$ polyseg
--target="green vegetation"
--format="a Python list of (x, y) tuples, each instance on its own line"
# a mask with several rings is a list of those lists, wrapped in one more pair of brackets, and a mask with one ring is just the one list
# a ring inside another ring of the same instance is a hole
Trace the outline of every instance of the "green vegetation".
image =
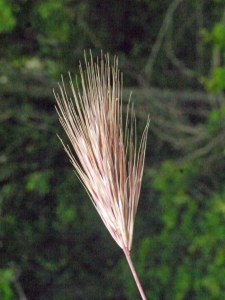
[(64, 0), (56, 1), (0, 0), (0, 134), (1, 138), (0, 145), (0, 299), (7, 300), (18, 299), (63, 300), (82, 299), (126, 300), (139, 299), (138, 292), (122, 252), (114, 242), (103, 225), (84, 189), (74, 173), (56, 133), (67, 141), (58, 121), (52, 89), (58, 90), (57, 82), (62, 74), (66, 83), (69, 70), (73, 76), (78, 72), (79, 60), (83, 61), (83, 51), (91, 49), (94, 57), (101, 55), (101, 50), (118, 56), (120, 68), (124, 74), (124, 102), (128, 100), (129, 92), (133, 90), (132, 98), (135, 103), (138, 132), (142, 133), (148, 112), (151, 117), (144, 176), (134, 233), (134, 240), (131, 255), (148, 299), (185, 300), (194, 299), (225, 300), (224, 280), (225, 276), (225, 106), (224, 98), (225, 78), (225, 1), (202, 0), (116, 1), (82, 1)]

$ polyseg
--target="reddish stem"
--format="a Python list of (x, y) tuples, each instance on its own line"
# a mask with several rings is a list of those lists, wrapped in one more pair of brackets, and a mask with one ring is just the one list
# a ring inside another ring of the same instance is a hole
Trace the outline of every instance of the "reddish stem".
[(147, 300), (146, 296), (145, 295), (140, 282), (137, 274), (133, 265), (128, 248), (124, 247), (123, 252), (124, 250), (125, 255), (129, 265), (135, 281), (140, 293), (143, 300)]

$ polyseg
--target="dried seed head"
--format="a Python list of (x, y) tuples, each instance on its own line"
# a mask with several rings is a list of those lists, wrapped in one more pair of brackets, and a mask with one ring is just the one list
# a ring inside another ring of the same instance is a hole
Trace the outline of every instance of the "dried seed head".
[(150, 120), (148, 118), (138, 150), (137, 147), (136, 122), (133, 107), (128, 103), (125, 121), (123, 123), (122, 104), (122, 77), (118, 69), (118, 61), (116, 57), (114, 60), (114, 65), (110, 66), (109, 56), (102, 57), (101, 60), (94, 63), (91, 54), (89, 63), (85, 54), (85, 72), (80, 64), (81, 87), (80, 91), (78, 82), (75, 89), (70, 76), (70, 84), (74, 100), (68, 97), (63, 81), (59, 86), (61, 95), (55, 94), (56, 100), (58, 105), (57, 110), (60, 121), (71, 142), (76, 155), (76, 158), (68, 146), (63, 145), (79, 177), (104, 223), (114, 239), (122, 249), (126, 248), (130, 250), (132, 243), (134, 222), (138, 204), (143, 171), (147, 134)]

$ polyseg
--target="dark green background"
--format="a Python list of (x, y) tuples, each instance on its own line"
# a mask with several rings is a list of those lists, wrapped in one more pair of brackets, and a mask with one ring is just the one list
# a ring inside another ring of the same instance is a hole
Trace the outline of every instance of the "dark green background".
[(20, 299), (61, 300), (68, 299), (115, 300), (136, 299), (140, 297), (122, 251), (114, 242), (104, 226), (81, 184), (73, 172), (71, 164), (57, 137), (56, 132), (67, 141), (61, 128), (54, 108), (55, 102), (52, 90), (56, 89), (62, 73), (66, 82), (69, 70), (73, 77), (78, 71), (79, 60), (83, 61), (84, 50), (91, 49), (94, 57), (101, 55), (101, 50), (118, 56), (120, 68), (124, 74), (124, 101), (128, 101), (129, 93), (133, 89), (139, 137), (143, 130), (148, 112), (151, 117), (143, 182), (138, 212), (135, 225), (132, 258), (148, 299), (182, 300), (191, 299), (225, 299), (225, 127), (225, 108), (223, 91), (225, 87), (225, 2), (217, 0), (134, 0), (130, 1), (60, 0), (56, 1), (0, 0), (0, 221), (0, 299), (7, 300)]

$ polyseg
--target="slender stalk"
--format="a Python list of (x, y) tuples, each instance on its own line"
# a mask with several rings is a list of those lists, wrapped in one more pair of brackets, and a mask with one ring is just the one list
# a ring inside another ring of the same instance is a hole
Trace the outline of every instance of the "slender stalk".
[(130, 256), (130, 252), (127, 247), (124, 247), (123, 250), (124, 252), (129, 265), (135, 281), (139, 291), (143, 300), (147, 300), (147, 299), (144, 292), (140, 282), (137, 274), (133, 265), (133, 263)]
[(81, 86), (81, 90), (77, 83), (76, 90), (70, 77), (70, 83), (74, 99), (72, 100), (67, 94), (64, 83), (60, 87), (61, 95), (55, 94), (56, 100), (58, 105), (56, 109), (59, 115), (59, 119), (73, 146), (76, 155), (73, 154), (69, 147), (63, 144), (66, 151), (76, 171), (78, 176), (86, 189), (103, 222), (116, 242), (123, 250), (143, 300), (146, 300), (146, 298), (131, 260), (130, 255), (130, 251), (132, 244), (133, 230), (138, 204), (144, 165), (145, 152), (147, 140), (147, 135), (150, 119), (148, 118), (139, 146), (137, 144), (137, 138), (136, 121), (133, 106), (128, 103), (124, 129), (122, 97), (122, 76), (118, 68), (118, 60), (114, 58), (114, 65), (110, 67), (110, 60), (108, 54), (104, 60), (103, 55), (100, 62), (94, 63), (93, 58), (89, 63), (85, 55), (86, 70), (83, 70), (80, 64)]

